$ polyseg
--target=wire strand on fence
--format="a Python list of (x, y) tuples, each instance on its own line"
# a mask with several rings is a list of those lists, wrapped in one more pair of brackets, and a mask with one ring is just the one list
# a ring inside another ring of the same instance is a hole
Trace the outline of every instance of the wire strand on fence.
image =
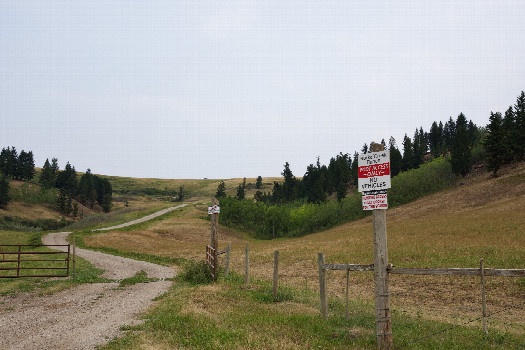
[[(445, 329), (431, 334), (417, 339), (410, 342), (408, 344), (416, 343), (417, 342), (446, 332), (451, 330), (468, 324), (479, 320), (483, 318), (483, 316), (480, 316), (479, 318), (473, 319), (461, 324), (455, 325), (451, 327)], [(518, 308), (519, 307), (525, 305), (525, 302), (516, 305), (510, 306), (495, 312), (486, 315), (487, 318), (510, 309)]]

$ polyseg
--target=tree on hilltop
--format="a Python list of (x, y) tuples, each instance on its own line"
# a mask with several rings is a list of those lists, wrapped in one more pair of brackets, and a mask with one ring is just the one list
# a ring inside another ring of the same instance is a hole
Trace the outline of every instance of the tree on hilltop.
[(471, 158), (471, 145), (468, 134), (467, 125), (467, 121), (463, 113), (460, 113), (456, 121), (455, 133), (452, 145), (451, 152), (451, 156), (450, 160), (454, 173), (464, 176), (468, 173), (470, 169), (472, 164)]
[(39, 179), (40, 184), (42, 185), (44, 189), (49, 189), (54, 187), (55, 185), (55, 173), (52, 168), (50, 164), (48, 159), (47, 158), (42, 168)]
[(491, 121), (487, 127), (487, 134), (483, 142), (486, 150), (488, 167), (489, 170), (493, 171), (494, 176), (499, 169), (505, 162), (505, 154), (504, 133), (502, 125), (502, 120), (501, 113), (497, 112), (493, 114), (492, 111), (489, 120)]
[(217, 191), (215, 195), (216, 198), (225, 197), (226, 195), (226, 188), (225, 184), (223, 180), (222, 179), (219, 183), (218, 188), (217, 186)]
[(260, 176), (258, 176), (256, 181), (255, 188), (258, 189), (262, 189), (263, 184), (262, 183), (262, 177)]

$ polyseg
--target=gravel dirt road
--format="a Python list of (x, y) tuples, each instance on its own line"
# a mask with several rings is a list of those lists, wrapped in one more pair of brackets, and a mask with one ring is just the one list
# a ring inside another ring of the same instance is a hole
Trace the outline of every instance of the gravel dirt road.
[[(120, 326), (139, 323), (137, 316), (143, 312), (153, 303), (152, 299), (166, 292), (169, 288), (172, 282), (164, 280), (175, 276), (175, 272), (172, 268), (83, 249), (76, 249), (77, 255), (89, 261), (99, 268), (105, 270), (103, 277), (117, 281), (134, 275), (142, 270), (151, 278), (159, 278), (158, 282), (142, 283), (120, 288), (118, 282), (86, 284), (48, 296), (39, 297), (32, 293), (22, 293), (14, 297), (10, 296), (0, 297), (3, 310), (0, 315), (0, 349), (93, 349), (98, 345), (106, 343), (120, 333)], [(66, 239), (68, 232), (47, 234), (42, 240), (44, 244), (67, 244)], [(164, 210), (133, 222), (134, 223), (143, 222), (168, 212)], [(168, 208), (173, 210), (182, 206)]]

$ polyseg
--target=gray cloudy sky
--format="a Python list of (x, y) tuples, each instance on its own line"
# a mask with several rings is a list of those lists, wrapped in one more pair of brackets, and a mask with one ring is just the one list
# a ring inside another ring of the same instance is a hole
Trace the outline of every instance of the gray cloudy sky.
[(287, 160), (296, 176), (301, 176), (318, 155), (324, 164), (337, 154), (358, 152), (363, 144), (395, 136), (399, 146), (405, 133), (411, 136), (417, 126), (428, 130), (432, 122), (456, 117), (461, 111), (478, 125), (486, 125), (491, 111), (504, 111), (525, 87), (525, 1), (488, 1), (302, 1), (198, 1), (112, 1), (48, 1), (0, 0), (0, 146), (34, 151), (37, 166), (42, 166), (46, 158), (58, 157), (61, 169), (68, 160), (79, 172), (91, 168), (94, 173), (121, 176), (175, 178), (214, 178), (278, 176)]

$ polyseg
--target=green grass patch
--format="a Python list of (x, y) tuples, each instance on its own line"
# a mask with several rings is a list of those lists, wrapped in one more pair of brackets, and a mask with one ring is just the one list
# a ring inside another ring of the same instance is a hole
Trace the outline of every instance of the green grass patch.
[(129, 258), (136, 260), (144, 261), (154, 263), (160, 265), (166, 266), (179, 265), (183, 264), (187, 260), (183, 258), (173, 258), (144, 253), (122, 251), (114, 248), (104, 247), (93, 247), (85, 245), (84, 241), (84, 237), (95, 234), (101, 234), (88, 231), (83, 231), (79, 232), (76, 232), (70, 235), (67, 240), (71, 241), (75, 237), (77, 246), (81, 248), (88, 249), (93, 251), (97, 251), (113, 255)]
[(146, 283), (158, 281), (158, 279), (156, 278), (149, 278), (147, 277), (147, 273), (145, 271), (141, 270), (142, 271), (137, 272), (134, 276), (120, 280), (119, 287), (123, 287), (133, 285), (139, 283)]
[(35, 204), (48, 204), (53, 205), (56, 203), (58, 190), (54, 188), (45, 190), (43, 187), (25, 182), (21, 185), (16, 188), (12, 188), (10, 193), (12, 200)]
[[(348, 321), (344, 316), (344, 302), (340, 299), (329, 299), (330, 316), (325, 320), (320, 317), (318, 309), (318, 294), (312, 291), (283, 288), (287, 300), (273, 301), (268, 296), (272, 294), (267, 282), (256, 281), (248, 287), (244, 287), (242, 276), (233, 274), (212, 285), (194, 285), (184, 281), (182, 277), (159, 302), (155, 309), (147, 316), (144, 324), (132, 327), (126, 335), (109, 343), (102, 349), (134, 349), (150, 347), (196, 349), (376, 349), (374, 305), (351, 300)], [(492, 329), (486, 336), (480, 327), (470, 327), (426, 320), (421, 317), (412, 317), (394, 310), (392, 316), (394, 349), (522, 349), (525, 344), (523, 338)]]

